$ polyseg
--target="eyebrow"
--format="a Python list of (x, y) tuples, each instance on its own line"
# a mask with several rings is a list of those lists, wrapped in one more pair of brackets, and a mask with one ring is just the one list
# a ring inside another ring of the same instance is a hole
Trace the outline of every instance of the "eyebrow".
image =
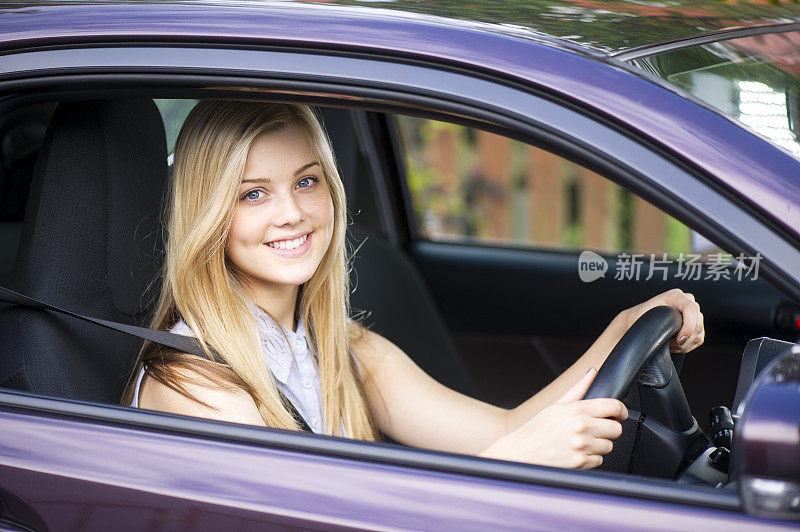
[(295, 171), (294, 175), (297, 176), (301, 173), (314, 166), (321, 166), (319, 162), (315, 161), (314, 161), (307, 164), (296, 171)]
[[(294, 172), (294, 176), (296, 177), (303, 172), (314, 166), (321, 166), (319, 162), (314, 161), (305, 165)], [(241, 184), (250, 183), (269, 183), (272, 181), (268, 178), (259, 177), (261, 178), (255, 178), (242, 180)]]

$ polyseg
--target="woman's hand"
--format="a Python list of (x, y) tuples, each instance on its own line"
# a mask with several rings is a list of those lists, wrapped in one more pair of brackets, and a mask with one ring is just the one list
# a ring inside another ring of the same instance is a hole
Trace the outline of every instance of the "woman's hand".
[(685, 293), (679, 289), (673, 289), (656, 296), (636, 306), (625, 310), (620, 314), (626, 330), (640, 317), (647, 311), (657, 306), (670, 306), (681, 312), (683, 319), (682, 327), (670, 342), (670, 352), (686, 353), (698, 347), (704, 342), (705, 335), (703, 315), (692, 293)]
[(603, 460), (603, 456), (612, 450), (612, 440), (620, 436), (622, 432), (621, 422), (628, 418), (628, 410), (621, 401), (614, 399), (600, 399), (582, 400), (597, 373), (593, 368), (554, 404), (544, 409), (537, 415), (515, 431), (501, 438), (479, 455), (485, 457), (559, 467), (589, 469), (599, 466)]

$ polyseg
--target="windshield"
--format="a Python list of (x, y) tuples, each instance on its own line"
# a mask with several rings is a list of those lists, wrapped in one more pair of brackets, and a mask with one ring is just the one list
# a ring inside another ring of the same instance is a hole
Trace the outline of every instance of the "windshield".
[(703, 100), (724, 114), (736, 120), (800, 158), (800, 143), (798, 136), (800, 129), (800, 30), (731, 39), (659, 54), (632, 61), (635, 65), (648, 71)]

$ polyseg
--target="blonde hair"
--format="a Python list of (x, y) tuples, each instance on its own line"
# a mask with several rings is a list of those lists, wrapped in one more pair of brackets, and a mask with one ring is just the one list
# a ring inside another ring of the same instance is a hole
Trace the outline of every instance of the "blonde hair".
[[(299, 125), (306, 135), (311, 149), (320, 163), (332, 197), (334, 221), (331, 242), (315, 273), (299, 290), (299, 311), (318, 355), (325, 433), (338, 436), (343, 428), (349, 437), (370, 440), (377, 439), (353, 356), (350, 350), (350, 334), (357, 334), (359, 326), (349, 320), (349, 288), (345, 242), (346, 204), (344, 189), (327, 136), (309, 106), (239, 101), (202, 101), (192, 110), (181, 129), (176, 145), (167, 228), (167, 242), (162, 289), (151, 327), (168, 331), (181, 317), (194, 332), (209, 357), (215, 352), (222, 361), (202, 360), (186, 353), (168, 352), (152, 342), (144, 346), (136, 371), (146, 366), (149, 376), (191, 398), (183, 385), (187, 374), (180, 369), (189, 369), (223, 386), (243, 388), (253, 398), (264, 421), (270, 427), (299, 430), (299, 425), (283, 402), (262, 354), (259, 331), (240, 275), (226, 257), (225, 246), (251, 142), (264, 133), (279, 131), (290, 125)], [(123, 403), (129, 402), (133, 394), (133, 382), (126, 391)]]

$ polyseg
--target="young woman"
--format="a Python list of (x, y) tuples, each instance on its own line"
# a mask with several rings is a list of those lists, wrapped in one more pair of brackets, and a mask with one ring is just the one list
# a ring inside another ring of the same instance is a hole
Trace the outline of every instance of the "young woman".
[(195, 336), (216, 362), (146, 344), (123, 403), (155, 410), (286, 429), (300, 429), (303, 420), (315, 432), (375, 441), (379, 432), (407, 445), (555, 466), (586, 468), (599, 466), (628, 414), (622, 402), (611, 399), (581, 400), (605, 358), (627, 328), (650, 307), (669, 304), (683, 313), (683, 325), (671, 350), (686, 353), (704, 342), (703, 317), (692, 296), (675, 289), (620, 313), (585, 354), (552, 383), (515, 409), (502, 409), (460, 394), (431, 379), (392, 343), (349, 319), (344, 191), (327, 138), (309, 107), (248, 102), (205, 101), (198, 104), (187, 118), (177, 141), (168, 222), (168, 239), (161, 295), (152, 327)]

